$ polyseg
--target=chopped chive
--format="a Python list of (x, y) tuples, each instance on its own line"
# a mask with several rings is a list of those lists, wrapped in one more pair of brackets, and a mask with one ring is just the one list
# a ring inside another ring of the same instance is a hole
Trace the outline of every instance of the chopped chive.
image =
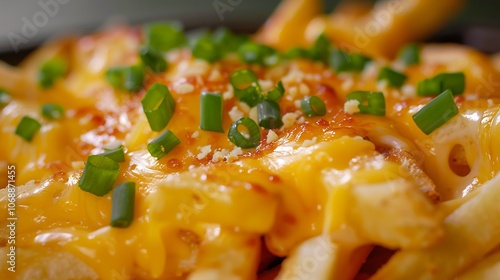
[(166, 127), (173, 115), (175, 110), (175, 101), (172, 96), (167, 86), (160, 83), (155, 83), (150, 87), (141, 101), (143, 109), (145, 113), (151, 128), (154, 131), (160, 131)]
[(41, 114), (46, 118), (50, 120), (55, 120), (64, 117), (64, 109), (61, 105), (57, 104), (46, 104), (42, 106), (41, 110)]
[(147, 148), (150, 154), (155, 158), (160, 159), (167, 155), (170, 151), (180, 144), (180, 141), (174, 133), (167, 129), (165, 132), (148, 144)]
[[(228, 133), (228, 137), (230, 141), (238, 147), (243, 148), (254, 148), (258, 146), (260, 142), (260, 136), (261, 138), (259, 126), (251, 118), (243, 117), (237, 121), (232, 124)], [(245, 127), (249, 134), (248, 138), (242, 134), (239, 130), (240, 125)]]
[(117, 162), (125, 162), (124, 146), (122, 145), (117, 146), (119, 147), (111, 148), (104, 148), (104, 152), (99, 155), (107, 157)]
[(317, 116), (324, 116), (326, 113), (326, 106), (324, 102), (318, 97), (316, 96), (312, 96), (308, 97), (304, 97), (301, 101), (301, 106), (302, 110), (306, 116), (310, 117)]
[(201, 129), (210, 131), (219, 132), (224, 132), (222, 119), (223, 117), (223, 99), (221, 93), (215, 93), (203, 92), (200, 99), (200, 108), (201, 112), (200, 127)]
[(213, 41), (217, 46), (220, 51), (222, 56), (228, 53), (237, 52), (241, 45), (249, 40), (248, 36), (244, 35), (237, 35), (232, 32), (228, 29), (224, 27), (220, 27), (214, 31), (212, 37)]
[(145, 73), (143, 67), (139, 65), (134, 65), (136, 66), (116, 67), (110, 68), (106, 73), (106, 78), (109, 83), (115, 88), (129, 91), (134, 92), (138, 91), (142, 88), (144, 80)]
[(317, 38), (312, 46), (309, 51), (309, 58), (316, 61), (321, 61), (327, 63), (329, 54), (330, 42), (329, 40), (324, 33), (321, 33)]
[(329, 63), (331, 68), (337, 72), (359, 72), (363, 70), (365, 66), (371, 59), (363, 55), (355, 53), (353, 54), (349, 54), (345, 52), (338, 49), (332, 49), (330, 52)]
[(193, 57), (205, 60), (209, 62), (213, 62), (220, 59), (220, 55), (218, 46), (214, 43), (209, 33), (205, 31), (205, 33), (200, 35), (195, 38), (191, 44), (191, 49)]
[(452, 91), (453, 95), (459, 95), (464, 93), (465, 87), (465, 76), (463, 72), (456, 72), (452, 73), (443, 73), (439, 74), (432, 78), (426, 79), (419, 82), (417, 86), (417, 95), (421, 96), (436, 95), (448, 89)]
[(280, 128), (283, 124), (281, 117), (280, 107), (275, 101), (265, 100), (257, 105), (258, 119), (259, 125), (265, 129), (269, 129)]
[(0, 89), (0, 108), (2, 108), (12, 101), (12, 99), (11, 95), (4, 90), (2, 89)]
[(121, 228), (126, 228), (132, 223), (134, 215), (135, 195), (135, 190), (136, 186), (134, 182), (124, 182), (115, 187), (112, 196), (112, 206), (110, 226), (114, 227)]
[(55, 57), (42, 64), (38, 74), (38, 82), (41, 88), (47, 89), (53, 86), (56, 80), (64, 76), (68, 70), (68, 66), (66, 61), (59, 57)]
[(398, 59), (406, 66), (415, 65), (420, 63), (420, 54), (421, 48), (418, 44), (412, 43), (413, 44), (409, 44), (401, 49), (398, 55)]
[(178, 47), (185, 43), (186, 40), (181, 25), (176, 23), (153, 23), (145, 26), (145, 34), (147, 45), (157, 50), (162, 51), (168, 51)]
[(418, 127), (427, 135), (428, 135), (451, 119), (459, 112), (458, 108), (453, 98), (452, 90), (447, 90), (437, 96), (414, 115), (413, 114), (413, 119)]
[(31, 142), (31, 141), (35, 135), (40, 129), (42, 124), (35, 119), (28, 116), (24, 116), (21, 120), (16, 128), (15, 133), (16, 134), (27, 141), (27, 142)]
[(274, 49), (268, 46), (249, 41), (241, 45), (238, 51), (239, 58), (244, 62), (250, 64), (261, 64), (266, 66), (270, 66), (275, 65), (280, 61), (280, 56), (278, 52)]
[(377, 79), (378, 81), (383, 80), (387, 81), (388, 85), (388, 86), (393, 87), (399, 88), (404, 84), (407, 79), (407, 76), (388, 67), (383, 67), (380, 71), (380, 72)]
[(230, 78), (230, 82), (234, 90), (236, 97), (241, 101), (247, 104), (251, 107), (253, 107), (259, 103), (262, 99), (261, 90), (258, 80), (257, 75), (253, 71), (246, 69), (241, 69), (232, 73)]
[(140, 48), (139, 53), (142, 63), (154, 72), (157, 73), (165, 71), (167, 67), (167, 62), (162, 53), (148, 46), (144, 46)]
[(308, 50), (300, 47), (293, 47), (286, 52), (284, 56), (289, 59), (300, 59), (298, 58), (304, 59), (309, 58), (309, 54), (310, 55)]
[(119, 165), (113, 160), (104, 156), (100, 155), (93, 155), (88, 157), (85, 167), (81, 176), (78, 183), (79, 187), (84, 191), (89, 192), (97, 196), (102, 196), (108, 193), (111, 189), (117, 178), (119, 174)]
[(285, 91), (284, 87), (281, 81), (279, 81), (275, 87), (267, 92), (264, 93), (264, 97), (266, 100), (275, 101), (279, 101), (282, 97), (284, 95)]
[(347, 100), (357, 100), (360, 104), (359, 103), (360, 114), (367, 114), (379, 116), (385, 116), (385, 98), (382, 92), (378, 92), (357, 91), (349, 93), (346, 97)]

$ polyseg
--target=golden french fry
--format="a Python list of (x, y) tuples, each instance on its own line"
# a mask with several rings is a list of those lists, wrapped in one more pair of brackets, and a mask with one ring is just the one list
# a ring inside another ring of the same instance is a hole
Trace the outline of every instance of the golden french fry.
[(482, 186), (480, 193), (466, 202), (444, 220), (445, 236), (441, 242), (432, 247), (415, 250), (404, 250), (397, 253), (392, 258), (373, 278), (374, 280), (389, 279), (448, 279), (457, 275), (457, 273), (476, 262), (489, 252), (500, 244), (500, 209), (497, 202), (500, 197), (500, 175), (496, 177)]
[(298, 246), (294, 250), (283, 263), (280, 273), (276, 279), (281, 280), (304, 279), (352, 279), (355, 275), (371, 250), (372, 246), (367, 246), (359, 248), (332, 242), (328, 235), (320, 235), (307, 240)]
[(457, 277), (458, 280), (475, 280), (479, 279), (486, 280), (495, 280), (499, 278), (500, 272), (500, 251), (497, 251), (483, 259), (479, 261), (479, 263), (469, 269), (464, 273)]
[(262, 28), (256, 34), (256, 40), (273, 46), (280, 49), (286, 49), (292, 46), (304, 46), (303, 34), (307, 25), (311, 20), (322, 12), (322, 1), (316, 0), (287, 0), (282, 2), (270, 18), (266, 22)]

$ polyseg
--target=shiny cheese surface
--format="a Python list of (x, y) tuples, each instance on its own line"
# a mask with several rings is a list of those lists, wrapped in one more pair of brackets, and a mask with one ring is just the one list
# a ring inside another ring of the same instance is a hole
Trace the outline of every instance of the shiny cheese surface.
[[(447, 200), (464, 196), (494, 176), (500, 168), (499, 125), (500, 91), (495, 83), (500, 77), (486, 57), (466, 48), (450, 45), (424, 47), (421, 65), (402, 69), (410, 78), (401, 91), (376, 82), (379, 67), (398, 63), (384, 60), (373, 60), (361, 74), (336, 74), (325, 65), (305, 60), (293, 60), (268, 68), (243, 64), (233, 56), (212, 64), (193, 58), (188, 50), (176, 50), (168, 54), (169, 67), (167, 72), (158, 74), (147, 73), (145, 88), (135, 94), (115, 90), (105, 81), (104, 74), (109, 67), (137, 63), (136, 54), (142, 40), (138, 30), (114, 29), (97, 35), (63, 41), (49, 45), (36, 52), (19, 68), (0, 65), (0, 85), (13, 95), (13, 101), (0, 111), (0, 167), (5, 173), (7, 164), (15, 164), (17, 172), (17, 246), (34, 250), (42, 255), (45, 250), (70, 253), (87, 265), (96, 275), (81, 278), (119, 279), (131, 276), (142, 279), (255, 279), (257, 275), (262, 243), (275, 255), (283, 257), (302, 250), (298, 244), (324, 233), (336, 233), (336, 239), (359, 245), (371, 244), (385, 228), (395, 228), (407, 233), (412, 231), (396, 220), (376, 225), (380, 232), (358, 229), (355, 235), (346, 234), (364, 215), (351, 211), (351, 205), (369, 205), (370, 198), (357, 195), (366, 189), (375, 190), (382, 183), (394, 183), (393, 201), (410, 195), (420, 197), (408, 204), (408, 216), (436, 211), (430, 199)], [(286, 92), (280, 103), (285, 122), (284, 128), (273, 131), (278, 137), (268, 137), (270, 131), (262, 130), (261, 144), (255, 149), (239, 149), (228, 140), (227, 133), (235, 115), (255, 118), (256, 112), (236, 99), (229, 83), (230, 73), (241, 68), (249, 68), (256, 72), (264, 87), (283, 81)], [(119, 140), (126, 148), (126, 161), (120, 164), (120, 174), (117, 182), (134, 181), (137, 185), (135, 216), (132, 225), (125, 229), (110, 228), (111, 194), (100, 197), (81, 191), (77, 184), (87, 156), (102, 152), (104, 146)], [(432, 99), (415, 97), (415, 87), (419, 80), (445, 71), (464, 71), (467, 78), (466, 95), (455, 97), (460, 113), (433, 134), (426, 136), (416, 127), (411, 116)], [(159, 161), (147, 152), (146, 145), (160, 134), (151, 130), (139, 102), (147, 89), (155, 81), (168, 86), (176, 102), (176, 111), (167, 128), (179, 137), (181, 144)], [(345, 95), (354, 90), (382, 90), (386, 96), (387, 117), (378, 117), (344, 112)], [(199, 97), (202, 91), (223, 93), (224, 97), (223, 134), (200, 130)], [(55, 55), (62, 56), (69, 60), (70, 72), (47, 91), (37, 87), (36, 74), (41, 63)], [(296, 102), (311, 94), (319, 97), (326, 103), (327, 113), (324, 117), (307, 118), (301, 111)], [(43, 126), (30, 144), (13, 133), (23, 115), (29, 115), (41, 121)], [(61, 121), (44, 121), (38, 110), (45, 102), (59, 102), (68, 112)], [(6, 245), (7, 191), (0, 189), (0, 245)], [(436, 231), (431, 222), (422, 219), (419, 234), (410, 240), (427, 240), (430, 232)], [(450, 167), (450, 157), (464, 159), (471, 171), (460, 175)], [(394, 241), (394, 248), (415, 246), (412, 242), (402, 237)], [(8, 273), (2, 265), (0, 278), (7, 279)], [(371, 205), (373, 211), (387, 211), (376, 205)], [(37, 263), (37, 256), (29, 260)]]

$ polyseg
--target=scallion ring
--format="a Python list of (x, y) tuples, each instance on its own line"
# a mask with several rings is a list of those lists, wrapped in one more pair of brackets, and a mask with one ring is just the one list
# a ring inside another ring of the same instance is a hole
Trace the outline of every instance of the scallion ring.
[[(259, 126), (250, 118), (245, 117), (240, 119), (232, 124), (229, 130), (228, 135), (229, 140), (237, 146), (241, 148), (254, 148), (258, 146), (260, 142), (260, 138), (261, 136)], [(239, 126), (243, 126), (247, 129), (249, 134), (248, 138), (242, 134), (239, 130)]]
[(112, 200), (111, 219), (110, 224), (112, 227), (123, 228), (129, 227), (133, 220), (134, 215), (135, 201), (135, 192), (136, 186), (134, 182), (125, 182), (120, 184), (114, 188), (112, 196)]
[(167, 86), (160, 83), (155, 83), (150, 87), (141, 101), (143, 109), (145, 113), (151, 128), (154, 131), (161, 131), (166, 127), (173, 115), (175, 110), (175, 101), (172, 96)]
[(280, 107), (276, 102), (269, 100), (265, 100), (257, 105), (258, 121), (260, 126), (266, 129), (280, 128), (283, 124), (281, 117)]
[(84, 191), (89, 192), (93, 194), (98, 196), (102, 196), (108, 193), (112, 188), (119, 174), (119, 165), (113, 160), (107, 157), (100, 155), (93, 155), (88, 157), (85, 167), (81, 176), (78, 183), (79, 187)]
[(200, 99), (200, 128), (204, 130), (212, 131), (217, 132), (224, 132), (223, 125), (223, 99), (221, 93), (216, 93), (202, 92)]
[(359, 103), (359, 109), (361, 114), (367, 114), (379, 116), (385, 116), (386, 105), (385, 104), (385, 98), (382, 92), (378, 92), (356, 91), (351, 93), (346, 96), (346, 100), (357, 100)]
[(418, 127), (427, 135), (431, 133), (435, 130), (440, 127), (455, 116), (459, 111), (457, 106), (453, 98), (452, 90), (447, 90), (437, 96), (414, 115), (412, 117)]
[(324, 102), (318, 97), (316, 96), (312, 96), (308, 97), (304, 97), (301, 101), (301, 106), (302, 110), (306, 116), (310, 117), (317, 116), (324, 116), (326, 113), (326, 106)]
[(169, 130), (167, 130), (147, 145), (147, 148), (152, 157), (159, 159), (163, 158), (165, 156), (178, 145), (180, 144), (180, 141), (174, 133)]

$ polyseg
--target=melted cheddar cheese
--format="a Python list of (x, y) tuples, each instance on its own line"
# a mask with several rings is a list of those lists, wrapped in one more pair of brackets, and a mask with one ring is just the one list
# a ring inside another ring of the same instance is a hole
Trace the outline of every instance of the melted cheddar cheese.
[[(306, 261), (301, 255), (308, 250), (304, 244), (322, 243), (318, 236), (332, 234), (330, 258), (351, 256), (357, 247), (369, 252), (372, 245), (382, 243), (391, 249), (412, 248), (435, 242), (442, 235), (437, 219), (443, 215), (432, 200), (460, 198), (494, 177), (500, 168), (500, 151), (494, 139), (500, 139), (499, 89), (486, 82), (500, 80), (500, 75), (485, 56), (464, 47), (449, 45), (424, 47), (421, 64), (402, 69), (410, 77), (402, 89), (389, 88), (376, 81), (379, 67), (398, 63), (383, 59), (375, 60), (360, 74), (337, 74), (323, 64), (305, 60), (293, 60), (271, 67), (247, 65), (232, 57), (212, 64), (193, 58), (188, 50), (180, 49), (168, 53), (169, 69), (164, 73), (148, 73), (144, 87), (137, 95), (116, 90), (105, 81), (104, 74), (109, 67), (137, 63), (136, 53), (142, 42), (138, 31), (123, 28), (52, 44), (35, 53), (19, 69), (0, 64), (0, 86), (12, 94), (13, 100), (0, 111), (0, 166), (15, 165), (17, 172), (17, 251), (31, 250), (31, 255), (20, 253), (17, 274), (50, 279), (46, 268), (33, 269), (27, 264), (40, 262), (48, 252), (68, 252), (90, 268), (73, 279), (253, 279), (257, 277), (262, 247), (280, 257), (290, 256), (283, 267)], [(263, 130), (260, 145), (255, 149), (239, 149), (230, 142), (226, 134), (200, 130), (200, 94), (205, 91), (222, 93), (224, 97), (223, 127), (227, 130), (235, 118), (243, 116), (255, 118), (255, 111), (237, 100), (229, 83), (230, 73), (241, 68), (249, 68), (256, 72), (263, 86), (283, 81), (286, 92), (280, 103), (285, 124), (283, 128), (270, 131)], [(77, 185), (87, 157), (101, 152), (105, 146), (118, 140), (126, 148), (126, 161), (120, 164), (120, 174), (117, 182), (132, 181), (137, 184), (134, 220), (130, 227), (123, 229), (110, 227), (111, 193), (101, 197), (82, 191)], [(466, 94), (454, 98), (460, 110), (458, 115), (430, 135), (423, 134), (410, 117), (432, 99), (416, 97), (415, 87), (419, 80), (447, 71), (463, 71), (466, 75)], [(155, 81), (167, 85), (176, 101), (176, 111), (167, 128), (179, 137), (181, 144), (158, 161), (147, 152), (147, 144), (160, 134), (151, 130), (140, 105), (144, 93)], [(385, 118), (344, 112), (345, 95), (356, 89), (371, 91), (381, 90), (386, 95), (387, 111)], [(41, 63), (56, 55), (69, 60), (70, 71), (49, 90), (37, 88), (36, 73)], [(24, 114), (42, 121), (42, 128), (29, 144), (14, 133), (17, 124)], [(324, 117), (306, 118), (297, 103), (304, 97), (315, 95), (326, 103), (327, 113)], [(59, 121), (45, 121), (39, 113), (39, 106), (47, 102), (56, 102), (66, 107), (66, 117)], [(6, 246), (7, 190), (2, 188), (0, 195), (0, 245)], [(471, 171), (466, 174), (458, 174), (450, 167), (449, 158), (456, 145)], [(348, 269), (345, 279), (354, 276), (362, 261), (353, 261), (327, 271), (317, 271), (316, 277), (329, 277), (337, 270)], [(391, 209), (403, 209), (405, 217), (415, 222), (410, 224), (395, 216)], [(391, 228), (396, 236), (390, 244), (385, 244), (384, 233)], [(359, 207), (386, 219), (370, 221)], [(0, 278), (7, 279), (10, 275), (4, 263), (0, 267)]]

